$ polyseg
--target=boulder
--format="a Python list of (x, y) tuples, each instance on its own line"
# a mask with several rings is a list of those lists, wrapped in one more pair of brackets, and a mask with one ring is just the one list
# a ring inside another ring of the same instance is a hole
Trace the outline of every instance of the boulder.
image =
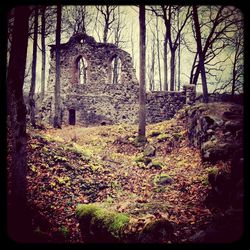
[(156, 150), (157, 149), (153, 146), (149, 144), (145, 147), (145, 148), (143, 152), (143, 155), (146, 157), (150, 157), (155, 156)]
[(107, 210), (101, 207), (97, 204), (81, 204), (77, 206), (76, 211), (77, 216), (79, 220), (80, 228), (83, 239), (85, 243), (117, 243), (122, 241), (123, 229), (128, 225), (129, 221), (129, 217), (125, 214)]
[(235, 149), (236, 150), (239, 145), (230, 143), (222, 142), (218, 142), (218, 140), (211, 140), (207, 141), (201, 145), (201, 156), (203, 161), (206, 161), (215, 162), (219, 160), (227, 160), (231, 158), (233, 153)]

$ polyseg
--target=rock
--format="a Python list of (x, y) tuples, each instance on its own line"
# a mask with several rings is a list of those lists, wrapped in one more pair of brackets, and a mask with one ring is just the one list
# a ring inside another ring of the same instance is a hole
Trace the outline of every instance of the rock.
[(80, 228), (83, 239), (85, 243), (113, 243), (122, 242), (122, 236), (123, 230), (129, 223), (129, 217), (125, 214), (107, 210), (101, 207), (97, 204), (79, 204), (76, 209), (76, 213), (79, 220)]
[(173, 181), (171, 177), (166, 174), (162, 173), (158, 175), (157, 174), (154, 178), (154, 182), (153, 180), (155, 186), (165, 186), (173, 183)]
[(219, 127), (223, 125), (224, 121), (223, 123), (223, 120), (215, 116), (211, 115), (207, 115), (204, 117), (206, 122), (207, 122), (208, 126), (211, 127), (219, 126)]
[(157, 149), (153, 146), (149, 144), (145, 147), (143, 154), (144, 156), (149, 157), (155, 156), (156, 150)]
[(174, 236), (173, 234), (174, 230), (172, 223), (165, 219), (162, 219), (155, 221), (148, 224), (145, 227), (139, 234), (138, 241), (141, 243), (165, 243), (172, 240)]
[(237, 144), (227, 143), (223, 143), (219, 142), (216, 140), (211, 140), (206, 142), (201, 145), (201, 152), (202, 160), (204, 161), (217, 162), (215, 161), (229, 159), (232, 157), (232, 153), (233, 153), (236, 148), (237, 150), (238, 145)]
[(161, 170), (163, 166), (163, 163), (156, 161), (153, 160), (149, 165), (149, 168), (153, 168), (156, 169)]

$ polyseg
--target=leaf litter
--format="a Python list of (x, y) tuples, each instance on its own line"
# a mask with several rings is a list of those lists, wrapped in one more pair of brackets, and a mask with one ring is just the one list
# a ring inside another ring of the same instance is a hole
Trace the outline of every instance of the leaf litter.
[[(156, 148), (156, 155), (150, 158), (150, 163), (146, 164), (135, 160), (143, 154), (144, 147), (136, 145), (135, 140), (138, 126), (125, 124), (94, 127), (66, 126), (61, 129), (48, 129), (44, 131), (29, 129), (28, 152), (28, 199), (34, 214), (33, 226), (35, 230), (46, 236), (46, 242), (63, 242), (78, 243), (82, 242), (78, 221), (75, 216), (76, 205), (80, 203), (86, 203), (100, 202), (105, 206), (130, 215), (132, 224), (131, 232), (140, 231), (148, 223), (160, 218), (165, 218), (174, 223), (175, 227), (175, 243), (186, 242), (189, 237), (210, 222), (214, 215), (203, 203), (210, 188), (207, 178), (207, 165), (201, 162), (199, 150), (191, 147), (188, 142), (185, 118), (176, 118), (147, 126), (147, 142)], [(167, 175), (173, 180), (170, 185), (158, 186), (154, 181), (155, 177), (161, 175)], [(226, 167), (226, 163), (220, 162), (212, 166), (216, 168)], [(154, 165), (153, 161), (159, 163)]]

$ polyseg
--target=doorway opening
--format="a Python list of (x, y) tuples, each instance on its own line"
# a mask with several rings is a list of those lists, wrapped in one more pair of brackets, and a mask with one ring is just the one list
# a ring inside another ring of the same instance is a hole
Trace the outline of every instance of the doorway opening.
[(76, 121), (76, 114), (75, 109), (69, 109), (69, 125), (75, 125)]

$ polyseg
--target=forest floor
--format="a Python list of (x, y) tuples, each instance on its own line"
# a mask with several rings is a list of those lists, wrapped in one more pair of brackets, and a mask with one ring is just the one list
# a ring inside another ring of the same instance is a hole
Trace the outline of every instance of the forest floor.
[[(75, 215), (76, 205), (80, 203), (86, 204), (100, 202), (110, 209), (128, 214), (135, 225), (134, 230), (141, 230), (146, 223), (161, 218), (166, 218), (175, 224), (175, 242), (181, 243), (187, 241), (189, 237), (203, 228), (208, 224), (218, 211), (214, 211), (205, 207), (204, 200), (210, 188), (208, 180), (208, 173), (216, 169), (226, 167), (226, 163), (222, 162), (212, 165), (201, 161), (199, 150), (189, 146), (185, 118), (180, 115), (170, 120), (154, 124), (147, 125), (147, 145), (138, 145), (135, 140), (137, 133), (137, 126), (125, 124), (118, 125), (93, 127), (65, 126), (61, 129), (52, 129), (40, 130), (28, 129), (29, 138), (28, 143), (28, 192), (29, 202), (34, 211), (34, 229), (39, 235), (43, 235), (48, 241), (69, 242), (82, 242), (79, 225)], [(166, 185), (158, 185), (161, 177), (168, 177), (171, 181)], [(155, 152), (149, 152), (148, 156), (144, 156), (148, 144), (150, 151), (155, 147)]]

